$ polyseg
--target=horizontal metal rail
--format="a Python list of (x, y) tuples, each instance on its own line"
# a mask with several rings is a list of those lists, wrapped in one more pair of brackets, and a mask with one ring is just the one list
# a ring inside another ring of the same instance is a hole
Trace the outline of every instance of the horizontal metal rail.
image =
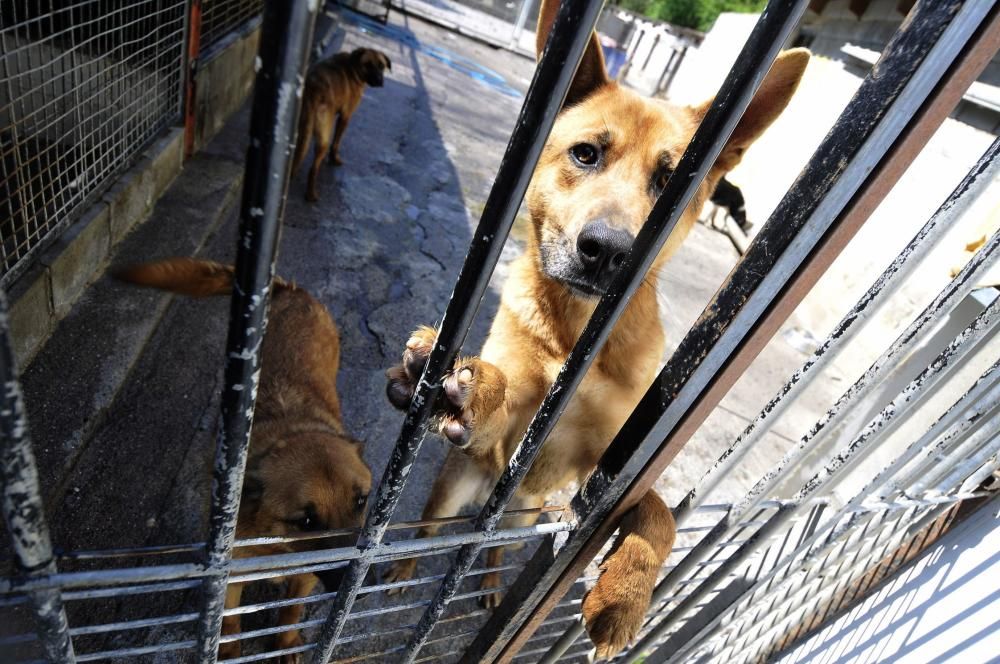
[[(993, 306), (982, 313), (975, 322), (954, 340), (937, 359), (905, 388), (854, 440), (847, 448), (835, 454), (815, 477), (804, 485), (789, 503), (787, 508), (770, 518), (771, 530), (775, 531), (804, 509), (804, 501), (834, 479), (851, 457), (876, 444), (913, 406), (921, 395), (933, 386), (951, 363), (957, 361), (974, 347), (990, 330), (1000, 312), (1000, 299)], [(630, 657), (636, 657), (647, 648), (651, 641), (661, 637), (673, 628), (689, 607), (683, 603), (666, 615), (633, 649)], [(849, 508), (860, 505), (871, 490), (863, 491), (787, 556), (783, 560), (788, 561), (823, 536)], [(721, 621), (723, 614), (739, 604), (741, 600), (735, 600), (720, 608), (718, 614), (702, 631), (702, 635)], [(755, 553), (758, 547), (743, 547), (729, 558), (741, 562)], [(716, 587), (725, 580), (718, 569), (701, 588)], [(650, 661), (666, 661), (673, 656), (673, 651), (658, 650)], [(777, 565), (752, 587), (757, 588), (772, 578), (783, 563)], [(743, 505), (734, 508), (734, 514), (740, 514), (752, 502), (754, 494), (752, 489)], [(891, 467), (879, 474), (873, 482), (883, 482), (892, 471)], [(866, 516), (867, 511), (855, 513), (849, 521), (853, 524)], [(844, 531), (842, 527), (833, 531), (838, 534)], [(751, 591), (747, 590), (741, 597), (747, 597)]]
[[(214, 572), (198, 564), (176, 564), (49, 574), (27, 579), (0, 579), (0, 593), (17, 593), (50, 588), (75, 588), (206, 577)], [(402, 558), (433, 554), (455, 549), (471, 541), (482, 541), (488, 546), (496, 546), (567, 531), (572, 528), (572, 523), (556, 522), (494, 531), (490, 533), (472, 532), (447, 535), (415, 541), (410, 540), (380, 545), (369, 550), (373, 562), (386, 562)], [(257, 578), (268, 578), (288, 575), (290, 569), (307, 565), (322, 564), (354, 560), (360, 554), (355, 546), (340, 548), (232, 559), (228, 568), (231, 574), (246, 574), (269, 571)]]

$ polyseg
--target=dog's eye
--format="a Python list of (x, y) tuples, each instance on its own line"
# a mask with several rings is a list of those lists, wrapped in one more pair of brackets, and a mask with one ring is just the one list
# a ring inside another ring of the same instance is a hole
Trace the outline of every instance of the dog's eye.
[(592, 166), (597, 164), (600, 156), (599, 149), (593, 145), (586, 143), (580, 143), (571, 147), (570, 154), (573, 160), (580, 166)]
[(654, 195), (659, 196), (665, 188), (672, 172), (669, 169), (663, 168), (655, 174), (653, 183)]
[(293, 522), (295, 526), (302, 530), (312, 530), (315, 526), (315, 522), (311, 516), (305, 516), (299, 519), (298, 519)]

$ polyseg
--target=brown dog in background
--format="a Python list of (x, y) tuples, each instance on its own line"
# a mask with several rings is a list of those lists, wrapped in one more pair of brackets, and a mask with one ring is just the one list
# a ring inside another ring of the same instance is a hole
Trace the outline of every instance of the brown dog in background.
[[(362, 444), (348, 436), (343, 428), (336, 381), (339, 364), (339, 332), (325, 307), (299, 287), (276, 278), (273, 283), (268, 325), (261, 352), (261, 374), (236, 535), (237, 539), (310, 535), (324, 531), (360, 527), (371, 486), (371, 473), (362, 456)], [(233, 268), (206, 261), (178, 258), (135, 266), (115, 273), (123, 281), (197, 297), (228, 294), (232, 289)], [(258, 556), (354, 545), (355, 536), (344, 534), (280, 543), (234, 548), (234, 558)], [(307, 597), (320, 579), (330, 592), (338, 587), (342, 573), (340, 568), (314, 574), (300, 574), (288, 577), (287, 598)], [(301, 621), (303, 604), (281, 607), (278, 625), (290, 625)], [(277, 634), (276, 648), (292, 648), (302, 643), (298, 629)], [(242, 583), (228, 586), (225, 605), (228, 610), (240, 606)], [(240, 640), (222, 642), (218, 654), (223, 658), (240, 656)], [(240, 633), (240, 615), (223, 618), (223, 637)], [(298, 662), (296, 655), (283, 656), (281, 662)], [(284, 577), (270, 579), (280, 584)]]
[[(607, 76), (599, 43), (593, 35), (540, 160), (526, 198), (532, 225), (526, 252), (512, 264), (497, 313), (480, 356), (459, 358), (444, 379), (443, 395), (433, 421), (437, 432), (453, 444), (423, 512), (424, 520), (454, 515), (466, 504), (484, 501), (507, 464), (531, 419), (610, 282), (711, 102), (688, 108), (642, 97), (618, 85)], [(574, 480), (583, 484), (653, 379), (665, 353), (655, 279), (646, 278), (633, 297), (520, 486), (509, 509), (535, 508)], [(586, 596), (582, 608), (587, 629), (600, 657), (611, 657), (637, 636), (660, 570), (673, 545), (676, 527), (668, 507), (651, 491), (621, 519), (617, 541), (603, 561), (598, 582)], [(687, 236), (701, 208), (724, 174), (739, 164), (743, 153), (786, 108), (810, 59), (808, 51), (797, 49), (781, 54), (658, 257), (651, 274), (655, 275)], [(396, 408), (407, 409), (437, 332), (423, 326), (408, 341), (401, 364), (388, 371), (387, 395)], [(540, 14), (537, 47), (541, 54), (558, 5), (557, 0), (544, 0)], [(414, 575), (415, 559), (396, 561), (385, 581), (401, 581)], [(501, 565), (502, 547), (488, 549), (488, 568)], [(509, 517), (507, 525), (528, 526), (536, 515)], [(484, 588), (499, 587), (499, 573), (483, 575)], [(486, 596), (486, 606), (497, 606), (497, 593)], [(417, 536), (433, 535), (438, 528), (428, 525)]]
[(329, 151), (331, 162), (336, 165), (342, 164), (339, 154), (339, 146), (346, 127), (361, 101), (366, 84), (373, 87), (383, 87), (385, 69), (391, 70), (391, 62), (385, 54), (373, 49), (359, 48), (349, 53), (338, 53), (313, 65), (306, 78), (298, 126), (298, 136), (293, 165), (293, 172), (297, 171), (305, 156), (312, 138), (316, 139), (316, 150), (309, 173), (306, 195), (306, 200), (314, 202), (318, 200), (316, 179), (323, 159)]

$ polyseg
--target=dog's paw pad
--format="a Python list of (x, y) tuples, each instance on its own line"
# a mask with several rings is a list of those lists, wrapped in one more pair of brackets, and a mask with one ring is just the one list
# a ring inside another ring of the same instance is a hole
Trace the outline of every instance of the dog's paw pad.
[(450, 406), (457, 409), (464, 409), (468, 407), (475, 389), (475, 385), (474, 380), (475, 376), (472, 368), (468, 366), (462, 366), (448, 375), (444, 381), (444, 388), (445, 394)]
[(436, 337), (436, 331), (427, 327), (420, 327), (407, 342), (403, 355), (401, 364), (390, 368), (386, 373), (387, 380), (386, 393), (391, 404), (398, 409), (404, 410), (408, 408)]

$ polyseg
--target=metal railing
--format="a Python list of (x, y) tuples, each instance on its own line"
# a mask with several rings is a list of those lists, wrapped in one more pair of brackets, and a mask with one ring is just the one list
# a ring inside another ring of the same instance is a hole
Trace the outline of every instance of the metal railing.
[(209, 49), (228, 35), (238, 31), (246, 25), (260, 17), (264, 4), (263, 0), (201, 0), (201, 32), (200, 41), (202, 50)]
[[(414, 396), (355, 546), (234, 559), (231, 550), (261, 542), (233, 540), (254, 405), (256, 373), (288, 173), (298, 88), (304, 72), (318, 3), (266, 2), (242, 206), (211, 510), (211, 534), (205, 543), (54, 555), (48, 542), (34, 469), (5, 327), (0, 324), (0, 376), (6, 384), (1, 411), (4, 505), (19, 573), (0, 581), (0, 610), (25, 608), (39, 619), (37, 629), (0, 638), (0, 644), (57, 662), (88, 661), (176, 651), (181, 661), (215, 662), (219, 642), (262, 638), (295, 628), (316, 630), (303, 644), (227, 660), (245, 662), (304, 652), (311, 662), (574, 661), (589, 649), (579, 616), (581, 600), (564, 596), (594, 580), (585, 569), (627, 511), (652, 485), (864, 221), (995, 52), (1000, 21), (994, 1), (919, 2), (819, 149), (660, 373), (570, 506), (542, 508), (559, 519), (521, 528), (500, 527), (508, 503), (615, 323), (704, 178), (806, 6), (808, 0), (771, 0), (607, 292), (603, 296), (482, 511), (477, 516), (447, 519), (458, 531), (423, 539), (386, 541), (389, 533), (421, 526), (420, 522), (390, 523), (421, 447), (432, 405), (470, 327), (602, 4), (599, 0), (562, 2)], [(995, 235), (779, 465), (735, 504), (706, 502), (777, 419), (844, 348), (998, 172), (996, 143), (822, 345), (674, 511), (680, 533), (638, 642), (617, 661), (749, 660), (771, 654), (850, 585), (954, 505), (983, 497), (981, 484), (996, 468), (1000, 364), (994, 364), (943, 414), (844, 500), (834, 491), (913, 414), (923, 409), (926, 395), (995, 333), (1000, 300), (995, 299), (871, 420), (838, 449), (831, 435), (914, 346), (927, 338), (1000, 255), (1000, 234)], [(537, 542), (535, 552), (495, 611), (466, 610), (463, 603), (498, 589), (465, 591), (463, 580), (516, 567), (474, 568), (480, 549), (515, 542)], [(335, 568), (345, 572), (340, 586), (306, 598), (262, 601), (226, 610), (223, 603), (226, 585)], [(70, 626), (63, 604), (195, 591), (200, 599), (171, 614)], [(330, 601), (330, 605), (301, 623), (220, 636), (222, 617)], [(366, 582), (372, 565), (403, 558), (451, 555), (458, 551), (446, 572), (394, 583)], [(432, 597), (363, 609), (353, 606), (359, 597), (402, 587), (433, 588)], [(822, 458), (817, 475), (788, 497), (777, 489), (817, 453)], [(79, 639), (112, 634), (138, 634), (136, 641), (73, 653)], [(141, 636), (167, 626), (176, 640)]]

